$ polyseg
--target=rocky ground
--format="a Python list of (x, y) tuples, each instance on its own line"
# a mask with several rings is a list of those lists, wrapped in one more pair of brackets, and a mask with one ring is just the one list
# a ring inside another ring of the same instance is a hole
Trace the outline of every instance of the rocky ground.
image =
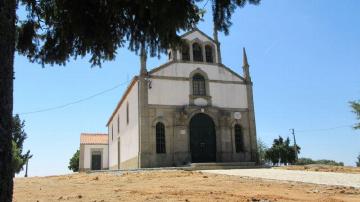
[(83, 201), (89, 202), (128, 201), (256, 201), (260, 202), (277, 201), (328, 201), (332, 202), (343, 201), (360, 201), (360, 189), (352, 187), (334, 186), (309, 184), (296, 182), (279, 181), (228, 175), (216, 174), (194, 171), (166, 171), (143, 171), (139, 172), (78, 174), (46, 177), (16, 178), (14, 190), (14, 201)]

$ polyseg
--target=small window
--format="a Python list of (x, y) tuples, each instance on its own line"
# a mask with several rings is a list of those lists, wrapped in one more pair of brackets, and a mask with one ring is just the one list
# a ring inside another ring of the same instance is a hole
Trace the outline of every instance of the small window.
[(113, 124), (111, 127), (111, 132), (112, 140), (113, 142)]
[(201, 46), (197, 43), (195, 43), (192, 45), (193, 51), (193, 59), (194, 61), (203, 62), (203, 57), (202, 50)]
[(182, 60), (186, 61), (190, 61), (190, 55), (189, 46), (186, 44), (184, 44), (181, 49), (182, 56)]
[(156, 153), (166, 153), (165, 136), (165, 127), (163, 123), (159, 122), (156, 125)]
[(213, 49), (210, 45), (206, 45), (205, 48), (206, 58), (206, 62), (211, 63), (213, 63)]
[(117, 131), (119, 135), (120, 129), (120, 117), (118, 114), (117, 121)]
[(126, 121), (128, 125), (129, 123), (129, 103), (127, 103), (126, 110)]
[(195, 74), (193, 77), (193, 95), (200, 96), (204, 96), (206, 95), (205, 80), (203, 76), (199, 74)]
[(238, 124), (236, 124), (234, 128), (235, 138), (235, 143), (236, 151), (237, 153), (242, 152), (244, 151), (243, 144), (243, 134), (241, 126)]

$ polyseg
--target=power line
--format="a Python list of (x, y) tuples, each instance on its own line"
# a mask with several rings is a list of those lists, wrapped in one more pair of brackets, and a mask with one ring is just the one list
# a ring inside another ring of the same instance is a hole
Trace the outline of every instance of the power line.
[(341, 128), (345, 128), (352, 127), (352, 125), (340, 125), (338, 126), (328, 128), (314, 129), (296, 130), (298, 131), (296, 132), (311, 132), (324, 131), (337, 129)]
[(64, 108), (72, 105), (84, 102), (99, 96), (114, 90), (128, 83), (130, 81), (126, 81), (126, 82), (121, 83), (110, 88), (97, 93), (87, 97), (74, 101), (70, 102), (60, 105), (52, 107), (42, 109), (34, 111), (25, 112), (23, 113), (19, 113), (19, 115), (25, 115), (39, 113), (51, 111)]

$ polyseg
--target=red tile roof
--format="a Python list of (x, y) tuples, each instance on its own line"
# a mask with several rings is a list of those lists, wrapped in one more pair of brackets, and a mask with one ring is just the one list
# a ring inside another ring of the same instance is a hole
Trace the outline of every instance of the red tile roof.
[(80, 144), (108, 144), (108, 134), (90, 133), (81, 133), (80, 138)]

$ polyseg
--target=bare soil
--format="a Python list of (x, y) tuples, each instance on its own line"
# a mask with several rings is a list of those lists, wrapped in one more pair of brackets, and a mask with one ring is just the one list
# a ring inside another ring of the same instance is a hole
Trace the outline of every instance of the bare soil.
[(334, 166), (318, 164), (312, 164), (310, 165), (305, 165), (299, 166), (301, 165), (288, 166), (276, 167), (277, 169), (296, 170), (312, 171), (325, 172), (347, 173), (349, 173), (360, 174), (360, 167), (341, 166)]
[(255, 201), (259, 202), (278, 201), (327, 201), (331, 202), (348, 201), (360, 201), (360, 190), (352, 187), (328, 186), (282, 181), (266, 180), (244, 177), (213, 174), (191, 171), (145, 171), (141, 172), (131, 172), (122, 174), (116, 173), (102, 173), (84, 174), (86, 173), (58, 176), (45, 177), (15, 178), (14, 197), (14, 201), (37, 201), (41, 202), (54, 201), (76, 201), (97, 202), (120, 201)]

